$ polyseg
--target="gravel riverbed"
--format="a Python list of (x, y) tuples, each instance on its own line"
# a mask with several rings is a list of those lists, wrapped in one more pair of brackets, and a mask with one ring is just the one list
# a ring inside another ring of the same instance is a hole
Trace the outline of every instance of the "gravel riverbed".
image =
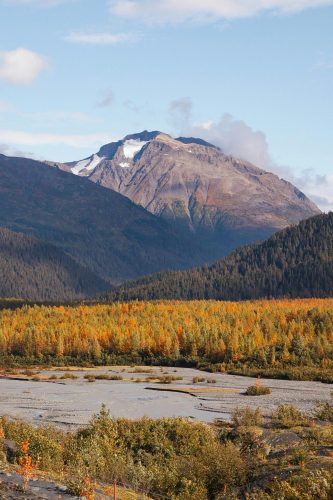
[[(246, 388), (256, 382), (253, 378), (223, 374), (211, 374), (193, 369), (150, 367), (145, 368), (115, 367), (102, 367), (91, 369), (71, 369), (70, 373), (78, 379), (59, 379), (68, 369), (56, 369), (39, 372), (40, 377), (56, 375), (58, 379), (49, 381), (17, 380), (4, 378), (0, 379), (0, 414), (38, 424), (47, 424), (52, 423), (63, 428), (74, 428), (87, 423), (93, 414), (99, 411), (104, 402), (112, 416), (137, 419), (145, 416), (155, 418), (179, 416), (209, 422), (219, 419), (229, 420), (232, 412), (237, 407), (260, 407), (264, 415), (269, 415), (279, 404), (292, 404), (306, 411), (312, 411), (318, 401), (329, 401), (333, 385), (313, 382), (262, 379), (261, 383), (272, 390), (271, 395), (252, 397), (243, 395)], [(97, 380), (91, 384), (84, 376), (95, 376), (102, 375), (112, 376), (116, 375), (121, 376), (123, 380)], [(168, 384), (159, 383), (146, 379), (166, 376), (182, 378)], [(193, 377), (206, 378), (203, 382), (193, 383)], [(209, 383), (213, 378), (217, 383)]]

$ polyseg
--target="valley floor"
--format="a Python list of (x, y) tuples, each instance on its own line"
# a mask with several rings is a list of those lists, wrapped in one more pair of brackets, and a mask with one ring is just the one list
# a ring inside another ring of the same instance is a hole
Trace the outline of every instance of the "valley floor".
[(271, 394), (264, 396), (244, 396), (245, 389), (255, 382), (252, 378), (218, 373), (212, 374), (194, 369), (184, 368), (140, 367), (114, 367), (54, 369), (25, 371), (20, 370), (7, 374), (3, 373), (0, 379), (0, 414), (38, 424), (54, 424), (63, 428), (68, 427), (74, 428), (87, 424), (93, 414), (97, 413), (104, 403), (113, 417), (121, 417), (137, 419), (147, 416), (152, 418), (175, 417), (186, 417), (199, 421), (212, 422), (216, 419), (229, 421), (233, 412), (237, 408), (250, 407), (254, 409), (260, 407), (264, 415), (269, 415), (281, 404), (291, 404), (306, 412), (311, 412), (318, 402), (329, 402), (333, 385), (319, 382), (262, 379), (261, 384), (271, 389)]

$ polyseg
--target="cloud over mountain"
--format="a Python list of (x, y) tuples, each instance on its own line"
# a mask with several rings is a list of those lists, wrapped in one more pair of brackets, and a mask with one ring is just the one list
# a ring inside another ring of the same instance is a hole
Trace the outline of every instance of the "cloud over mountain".
[(292, 168), (286, 165), (281, 165), (275, 162), (270, 154), (268, 141), (264, 132), (254, 129), (244, 121), (236, 119), (231, 114), (224, 114), (219, 121), (209, 121), (202, 123), (191, 125), (191, 108), (184, 111), (181, 106), (177, 108), (180, 123), (183, 118), (183, 124), (186, 120), (186, 125), (181, 132), (183, 134), (202, 138), (207, 141), (220, 147), (224, 153), (230, 155), (249, 161), (266, 170), (270, 171), (291, 182), (299, 187), (325, 211), (333, 210), (333, 176), (327, 175), (318, 175), (314, 169), (306, 169), (298, 173)]

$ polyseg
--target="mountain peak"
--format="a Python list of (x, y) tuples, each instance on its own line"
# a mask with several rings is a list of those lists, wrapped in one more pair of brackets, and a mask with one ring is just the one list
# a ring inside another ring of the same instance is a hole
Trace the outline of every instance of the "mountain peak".
[(148, 142), (153, 140), (162, 133), (158, 131), (149, 131), (145, 130), (138, 133), (130, 134), (126, 136), (121, 140), (103, 145), (98, 152), (97, 155), (101, 158), (111, 161), (115, 156), (119, 148), (126, 145), (130, 147), (132, 145), (135, 150), (135, 145), (142, 143), (142, 147)]
[(138, 140), (143, 142), (147, 142), (152, 140), (156, 138), (157, 136), (161, 134), (161, 132), (159, 131), (149, 131), (145, 130), (141, 132), (128, 135), (123, 139), (123, 142), (130, 140)]
[(220, 148), (200, 138), (188, 137), (179, 137), (175, 140), (186, 144), (195, 144), (207, 147), (213, 148), (217, 150), (220, 150)]
[(85, 176), (95, 183), (118, 192), (150, 212), (187, 231), (194, 233), (207, 247), (207, 261), (220, 257), (241, 244), (266, 238), (276, 231), (321, 212), (307, 197), (291, 184), (245, 161), (225, 155), (219, 148), (200, 138), (180, 136), (176, 139), (162, 132), (145, 130), (125, 136), (122, 140), (103, 146), (98, 153), (80, 162), (66, 165), (65, 169), (80, 176)]

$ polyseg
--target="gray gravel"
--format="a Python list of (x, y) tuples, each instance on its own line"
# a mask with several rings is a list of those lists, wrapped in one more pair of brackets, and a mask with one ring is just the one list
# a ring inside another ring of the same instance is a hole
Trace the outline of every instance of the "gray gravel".
[[(266, 416), (280, 404), (292, 404), (303, 410), (311, 411), (318, 401), (329, 401), (333, 385), (316, 382), (306, 382), (262, 379), (262, 384), (272, 389), (272, 394), (267, 396), (251, 397), (242, 394), (247, 387), (255, 383), (254, 379), (246, 377), (222, 374), (210, 374), (193, 369), (179, 368), (151, 368), (151, 373), (159, 376), (163, 375), (180, 376), (184, 379), (167, 385), (146, 382), (98, 380), (90, 384), (83, 378), (85, 374), (119, 374), (126, 378), (146, 378), (148, 374), (131, 372), (134, 369), (117, 367), (105, 367), (92, 370), (80, 370), (72, 372), (80, 378), (76, 380), (59, 380), (52, 382), (27, 381), (0, 379), (0, 414), (29, 421), (35, 424), (53, 423), (61, 427), (75, 427), (87, 423), (92, 415), (98, 412), (104, 402), (112, 416), (136, 419), (146, 416), (154, 418), (180, 416), (210, 422), (217, 418), (228, 420), (234, 408), (249, 406), (255, 408), (259, 406)], [(193, 390), (197, 397), (180, 393), (152, 391), (151, 388), (168, 389), (173, 388)], [(216, 384), (201, 383), (193, 384), (192, 377), (203, 377), (216, 380)], [(42, 373), (61, 375), (61, 371), (49, 371)]]

